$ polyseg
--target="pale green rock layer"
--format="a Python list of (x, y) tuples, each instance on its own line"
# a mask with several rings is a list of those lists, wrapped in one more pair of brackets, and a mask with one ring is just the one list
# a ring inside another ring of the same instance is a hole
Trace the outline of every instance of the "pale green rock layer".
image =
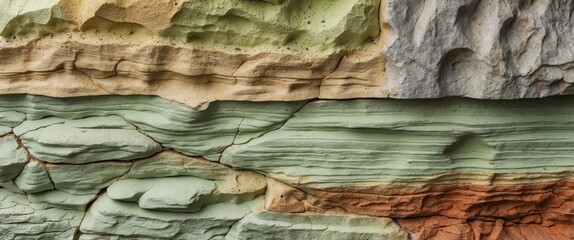
[[(418, 100), (370, 100), (291, 102), (215, 102), (202, 111), (156, 97), (142, 96), (109, 96), (60, 99), (36, 96), (14, 95), (0, 97), (0, 112), (13, 112), (26, 113), (26, 120), (14, 128), (14, 133), (35, 158), (45, 162), (70, 164), (147, 158), (166, 148), (192, 156), (203, 156), (214, 161), (220, 160), (226, 165), (256, 171), (293, 185), (317, 188), (377, 185), (381, 184), (418, 185), (432, 183), (468, 182), (478, 184), (491, 184), (503, 179), (516, 182), (553, 181), (571, 177), (574, 163), (571, 159), (574, 143), (573, 124), (574, 102), (568, 97), (535, 100), (491, 101), (462, 99)], [(128, 164), (102, 178), (102, 182), (84, 186), (81, 190), (105, 188), (116, 178), (127, 172), (130, 178), (192, 176), (214, 180), (227, 173), (200, 161), (186, 168), (184, 155), (165, 157), (162, 153), (140, 163), (128, 172)], [(212, 169), (204, 174), (198, 174), (208, 168)], [(18, 169), (25, 160), (19, 160)], [(13, 179), (5, 176), (4, 182)]]
[(217, 161), (222, 150), (233, 143), (243, 143), (279, 126), (305, 103), (303, 102), (280, 102), (260, 103), (238, 102), (214, 102), (206, 110), (200, 111), (175, 102), (156, 97), (142, 96), (113, 96), (72, 98), (62, 99), (25, 95), (0, 96), (0, 113), (6, 111), (17, 111), (27, 114), (27, 120), (15, 128), (14, 132), (34, 157), (47, 162), (79, 164), (109, 160), (128, 160), (148, 157), (158, 152), (163, 148), (171, 148), (188, 155), (197, 156), (204, 156)]
[(0, 138), (0, 182), (5, 182), (16, 178), (26, 165), (28, 161), (28, 157), (25, 149), (19, 146), (18, 142), (14, 136), (10, 136), (8, 137)]
[[(376, 186), (382, 184), (415, 185), (439, 183), (466, 182), (476, 184), (495, 184), (498, 176), (513, 174), (518, 177), (511, 179), (511, 183), (557, 180), (572, 177), (574, 146), (574, 102), (572, 98), (563, 97), (534, 100), (502, 101), (484, 101), (464, 99), (416, 100), (375, 100), (319, 101), (308, 103), (281, 127), (245, 144), (231, 146), (222, 154), (222, 163), (236, 167), (254, 170), (288, 183), (306, 187), (319, 188), (357, 186)], [(549, 175), (537, 175), (533, 173), (545, 173)]]
[(54, 186), (43, 163), (36, 160), (28, 162), (18, 177), (14, 181), (18, 188), (27, 193), (35, 193), (49, 190), (54, 189)]
[(252, 200), (256, 197), (264, 193), (266, 185), (264, 176), (254, 175), (254, 180), (242, 186), (226, 187), (227, 182), (218, 182), (196, 177), (186, 176), (159, 178), (137, 179), (126, 179), (117, 181), (107, 189), (107, 193), (110, 198), (121, 201), (136, 202), (140, 208), (145, 209), (181, 212), (199, 212), (202, 207), (220, 202), (227, 202), (240, 203)]
[(574, 98), (564, 97), (533, 100), (491, 101), (453, 98), (434, 100), (365, 100), (294, 102), (215, 102), (201, 110), (152, 96), (108, 96), (59, 99), (27, 95), (0, 96), (0, 115), (6, 120), (1, 123), (13, 130), (0, 139), (0, 194), (4, 199), (0, 204), (7, 217), (0, 220), (1, 238), (12, 239), (28, 232), (45, 234), (46, 238), (72, 238), (80, 225), (79, 239), (119, 239), (123, 238), (160, 239), (248, 239), (256, 237), (297, 236), (301, 238), (345, 239), (352, 238), (403, 239), (407, 236), (396, 224), (383, 218), (302, 214), (264, 213), (262, 196), (266, 187), (265, 175), (290, 185), (306, 189), (348, 189), (362, 191), (362, 187), (393, 185), (419, 185), (449, 183), (500, 184), (501, 177), (511, 184), (573, 179), (574, 127)]
[(392, 240), (409, 239), (408, 234), (391, 219), (359, 216), (352, 216), (321, 214), (286, 214), (266, 212), (251, 213), (236, 223), (227, 234), (226, 239), (320, 239), (324, 240), (363, 239), (371, 239)]
[(82, 211), (54, 208), (44, 204), (33, 203), (28, 200), (25, 195), (10, 192), (4, 189), (0, 189), (0, 239), (73, 239), (75, 233), (84, 215)]
[(105, 194), (96, 200), (87, 212), (81, 224), (80, 229), (81, 233), (104, 235), (111, 235), (160, 239), (205, 239), (220, 238), (224, 237), (232, 225), (249, 213), (260, 209), (262, 205), (262, 199), (258, 198), (251, 201), (238, 204), (230, 203), (220, 203), (211, 205), (196, 213), (182, 213), (159, 211), (152, 211), (139, 208), (137, 204), (112, 200)]

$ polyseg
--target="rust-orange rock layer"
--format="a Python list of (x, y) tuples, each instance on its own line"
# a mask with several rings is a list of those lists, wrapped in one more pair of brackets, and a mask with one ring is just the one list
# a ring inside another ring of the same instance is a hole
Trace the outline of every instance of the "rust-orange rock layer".
[[(294, 190), (281, 192), (282, 199), (290, 199), (290, 205), (295, 205), (291, 200), (300, 199), (304, 203), (307, 211), (333, 211), (383, 217), (402, 218), (414, 218), (436, 216), (444, 216), (457, 219), (491, 219), (502, 218), (512, 222), (533, 224), (574, 223), (574, 181), (569, 180), (555, 182), (512, 185), (496, 185), (488, 186), (465, 184), (430, 185), (423, 187), (379, 187), (368, 190), (346, 189), (334, 189), (329, 191), (312, 189), (302, 189), (307, 195), (303, 198)], [(272, 203), (267, 205), (268, 210), (282, 209)], [(289, 197), (289, 193), (297, 193)]]

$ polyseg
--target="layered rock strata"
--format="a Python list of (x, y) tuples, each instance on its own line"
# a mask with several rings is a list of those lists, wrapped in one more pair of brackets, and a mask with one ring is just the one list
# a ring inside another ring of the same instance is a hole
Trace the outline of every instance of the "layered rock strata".
[[(520, 236), (527, 237), (528, 231), (558, 239), (574, 236), (564, 229), (572, 223), (574, 185), (569, 157), (574, 142), (569, 131), (574, 124), (568, 118), (574, 111), (573, 98), (561, 97), (535, 100), (489, 101), (454, 98), (437, 100), (372, 100), (285, 102), (215, 102), (202, 111), (156, 97), (137, 96), (108, 96), (59, 99), (29, 95), (0, 96), (0, 112), (17, 112), (18, 120), (1, 123), (10, 130), (4, 137), (3, 155), (9, 156), (1, 168), (5, 195), (22, 198), (39, 205), (86, 215), (80, 223), (73, 225), (75, 236), (84, 239), (127, 237), (183, 239), (221, 237), (246, 239), (256, 236), (296, 236), (314, 238), (367, 238), (400, 239), (410, 237), (425, 239)], [(4, 236), (11, 237), (21, 233), (7, 229)]]
[(199, 3), (192, 1), (93, 1), (82, 3), (68, 0), (35, 2), (3, 0), (0, 23), (0, 94), (27, 93), (61, 97), (114, 94), (134, 94), (157, 95), (196, 107), (218, 100), (286, 101), (311, 99), (388, 98), (433, 98), (449, 96), (463, 96), (475, 98), (509, 99), (571, 94), (572, 74), (571, 67), (574, 57), (572, 53), (570, 5), (559, 1), (460, 1), (453, 5), (450, 1), (347, 0), (327, 1), (293, 0), (269, 3), (264, 1), (222, 0)]
[(574, 98), (567, 96), (527, 99), (572, 94), (574, 56), (572, 34), (574, 5), (566, 1), (494, 0), (209, 0), (102, 0), (86, 1), (64, 0), (0, 0), (0, 239), (462, 239), (574, 239), (574, 162), (571, 157), (574, 152)]

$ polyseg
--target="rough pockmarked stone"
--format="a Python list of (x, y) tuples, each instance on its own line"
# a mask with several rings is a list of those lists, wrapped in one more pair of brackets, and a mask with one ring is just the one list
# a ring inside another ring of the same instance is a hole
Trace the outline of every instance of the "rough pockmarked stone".
[(420, 1), (416, 0), (388, 0), (386, 11), (387, 23), (392, 34), (382, 53), (386, 59), (386, 72), (389, 87), (399, 89), (391, 96), (402, 98), (432, 98), (448, 96), (463, 96), (475, 98), (507, 99), (540, 97), (554, 95), (572, 95), (574, 76), (571, 68), (574, 62), (574, 44), (571, 40), (573, 33), (572, 27), (574, 23), (569, 13), (573, 11), (574, 6), (560, 1), (506, 1), (502, 0), (486, 1), (465, 0), (461, 1), (437, 0)]
[(84, 213), (80, 211), (68, 209), (60, 209), (41, 204), (31, 203), (24, 195), (10, 192), (4, 189), (0, 189), (0, 238), (5, 239), (74, 239), (74, 235), (82, 219)]
[[(574, 239), (574, 99), (567, 97), (514, 101), (490, 101), (574, 94), (573, 4), (565, 0), (422, 0), (89, 0), (0, 0), (0, 233), (0, 239), (396, 239)], [(455, 96), (481, 99), (430, 99)]]
[[(43, 2), (2, 0), (0, 11), (0, 67), (0, 94), (29, 93), (60, 97), (118, 94), (136, 94), (155, 95), (181, 102), (194, 107), (221, 100), (275, 100), (290, 101), (317, 98), (364, 97), (366, 92), (382, 97), (388, 96), (388, 89), (384, 88), (384, 60), (379, 52), (387, 35), (381, 31), (378, 14), (381, 10), (380, 0), (307, 0), (271, 1), (221, 0), (202, 2), (178, 0), (149, 1), (133, 0), (118, 2), (103, 0), (84, 2), (65, 0)], [(370, 78), (366, 72), (375, 73)]]

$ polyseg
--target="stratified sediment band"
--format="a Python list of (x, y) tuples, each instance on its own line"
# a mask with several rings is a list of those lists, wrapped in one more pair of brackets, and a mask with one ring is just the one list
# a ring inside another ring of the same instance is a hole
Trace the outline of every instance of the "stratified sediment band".
[[(113, 235), (130, 236), (128, 225), (101, 228), (99, 216), (124, 216), (143, 214), (120, 209), (146, 209), (156, 211), (161, 215), (145, 215), (150, 219), (163, 219), (181, 226), (200, 219), (183, 213), (201, 212), (215, 204), (249, 204), (265, 192), (265, 203), (257, 203), (238, 216), (224, 221), (223, 229), (229, 229), (230, 223), (264, 210), (287, 214), (352, 214), (396, 219), (416, 235), (426, 236), (447, 226), (439, 225), (433, 230), (421, 224), (441, 215), (458, 223), (455, 236), (466, 236), (468, 229), (484, 231), (499, 226), (520, 228), (533, 225), (543, 228), (548, 234), (557, 232), (556, 227), (572, 224), (574, 185), (570, 157), (574, 140), (570, 131), (574, 125), (567, 116), (574, 114), (574, 98), (560, 97), (535, 100), (474, 100), (455, 98), (435, 100), (372, 100), (291, 102), (214, 102), (201, 111), (176, 102), (149, 96), (114, 96), (82, 97), (61, 99), (29, 95), (0, 95), (0, 113), (4, 136), (0, 145), (10, 157), (0, 168), (4, 172), (2, 186), (10, 191), (26, 193), (40, 203), (80, 210), (97, 197), (100, 205), (118, 204), (116, 212), (94, 213), (88, 219), (95, 223), (79, 227), (92, 237)], [(230, 234), (234, 236), (251, 236), (258, 220), (239, 224)], [(144, 235), (151, 238), (165, 233), (161, 232)], [(284, 216), (270, 214), (263, 218), (277, 216), (277, 222)], [(103, 188), (108, 192), (105, 196), (97, 195)], [(403, 236), (396, 228), (390, 232)], [(163, 217), (164, 211), (176, 214)]]

